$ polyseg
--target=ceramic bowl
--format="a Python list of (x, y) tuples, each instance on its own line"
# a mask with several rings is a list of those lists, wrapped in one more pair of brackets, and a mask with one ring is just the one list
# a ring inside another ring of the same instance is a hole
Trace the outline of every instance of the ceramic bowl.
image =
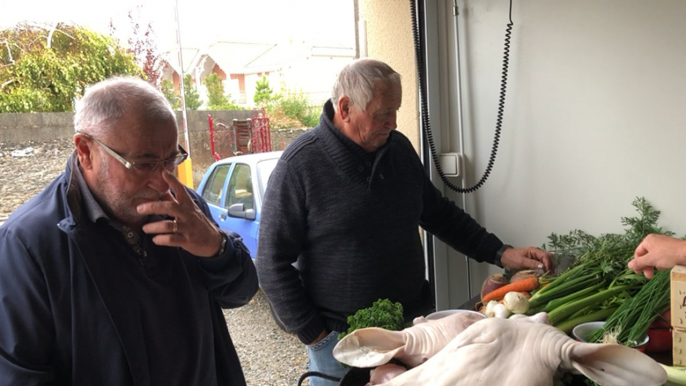
[(429, 320), (434, 320), (442, 318), (453, 314), (460, 313), (469, 313), (477, 315), (483, 318), (487, 317), (483, 314), (477, 311), (462, 309), (451, 309), (445, 310), (435, 312), (430, 314), (425, 317)]
[[(589, 322), (580, 324), (575, 327), (572, 332), (573, 337), (578, 341), (583, 342), (587, 342), (586, 338), (588, 334), (595, 330), (603, 327), (605, 321), (598, 321), (594, 322)], [(649, 341), (649, 336), (646, 335), (643, 341), (637, 345), (632, 347), (637, 349), (643, 353)]]

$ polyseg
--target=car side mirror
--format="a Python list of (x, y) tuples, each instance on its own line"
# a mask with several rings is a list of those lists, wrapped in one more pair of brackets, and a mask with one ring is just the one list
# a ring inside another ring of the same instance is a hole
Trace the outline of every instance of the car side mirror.
[(254, 209), (245, 209), (245, 205), (242, 203), (238, 203), (231, 205), (228, 209), (228, 216), (236, 218), (242, 218), (250, 220), (255, 220), (256, 216)]

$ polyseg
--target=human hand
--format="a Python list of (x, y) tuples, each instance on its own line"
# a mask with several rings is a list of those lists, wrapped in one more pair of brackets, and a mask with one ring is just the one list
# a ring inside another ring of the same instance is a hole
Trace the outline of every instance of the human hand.
[(309, 346), (311, 346), (317, 343), (325, 338), (329, 333), (325, 328), (318, 336), (315, 340), (310, 343)]
[(642, 273), (648, 278), (654, 277), (654, 269), (665, 270), (673, 267), (678, 264), (686, 264), (686, 241), (669, 236), (654, 234), (650, 234), (644, 238), (635, 251), (634, 258), (628, 263), (628, 267), (638, 273)]
[(194, 202), (181, 183), (173, 174), (163, 170), (163, 177), (175, 194), (175, 198), (169, 191), (164, 195), (161, 201), (144, 203), (137, 207), (138, 213), (150, 215), (154, 214), (171, 216), (173, 220), (163, 220), (145, 224), (142, 228), (145, 233), (155, 235), (152, 240), (157, 245), (180, 247), (192, 254), (201, 257), (211, 257), (216, 255), (220, 249), (223, 237), (218, 229), (205, 215)]
[(540, 269), (546, 272), (552, 273), (554, 270), (554, 264), (551, 253), (534, 247), (526, 247), (522, 248), (509, 248), (505, 250), (501, 258), (501, 263), (504, 268), (508, 270), (517, 271), (525, 269)]

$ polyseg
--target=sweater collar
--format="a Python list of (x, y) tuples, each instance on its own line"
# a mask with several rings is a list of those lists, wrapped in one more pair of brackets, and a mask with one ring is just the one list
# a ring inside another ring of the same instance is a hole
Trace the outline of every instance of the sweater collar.
[(343, 172), (354, 180), (367, 185), (370, 190), (373, 183), (378, 179), (384, 179), (390, 176), (392, 169), (392, 164), (390, 154), (392, 149), (395, 132), (391, 132), (386, 144), (373, 153), (366, 152), (363, 148), (346, 136), (333, 124), (334, 110), (332, 102), (328, 100), (324, 105), (320, 120), (320, 128), (318, 136), (322, 141), (324, 149)]

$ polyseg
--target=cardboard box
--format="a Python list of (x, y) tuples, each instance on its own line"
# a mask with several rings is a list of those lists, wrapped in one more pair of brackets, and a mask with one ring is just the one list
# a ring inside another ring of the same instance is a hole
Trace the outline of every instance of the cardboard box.
[(672, 360), (674, 366), (686, 366), (686, 330), (682, 329), (678, 329), (674, 328), (672, 332), (673, 336), (673, 341)]
[(678, 328), (686, 331), (686, 266), (676, 265), (671, 272), (671, 324), (673, 328)]

